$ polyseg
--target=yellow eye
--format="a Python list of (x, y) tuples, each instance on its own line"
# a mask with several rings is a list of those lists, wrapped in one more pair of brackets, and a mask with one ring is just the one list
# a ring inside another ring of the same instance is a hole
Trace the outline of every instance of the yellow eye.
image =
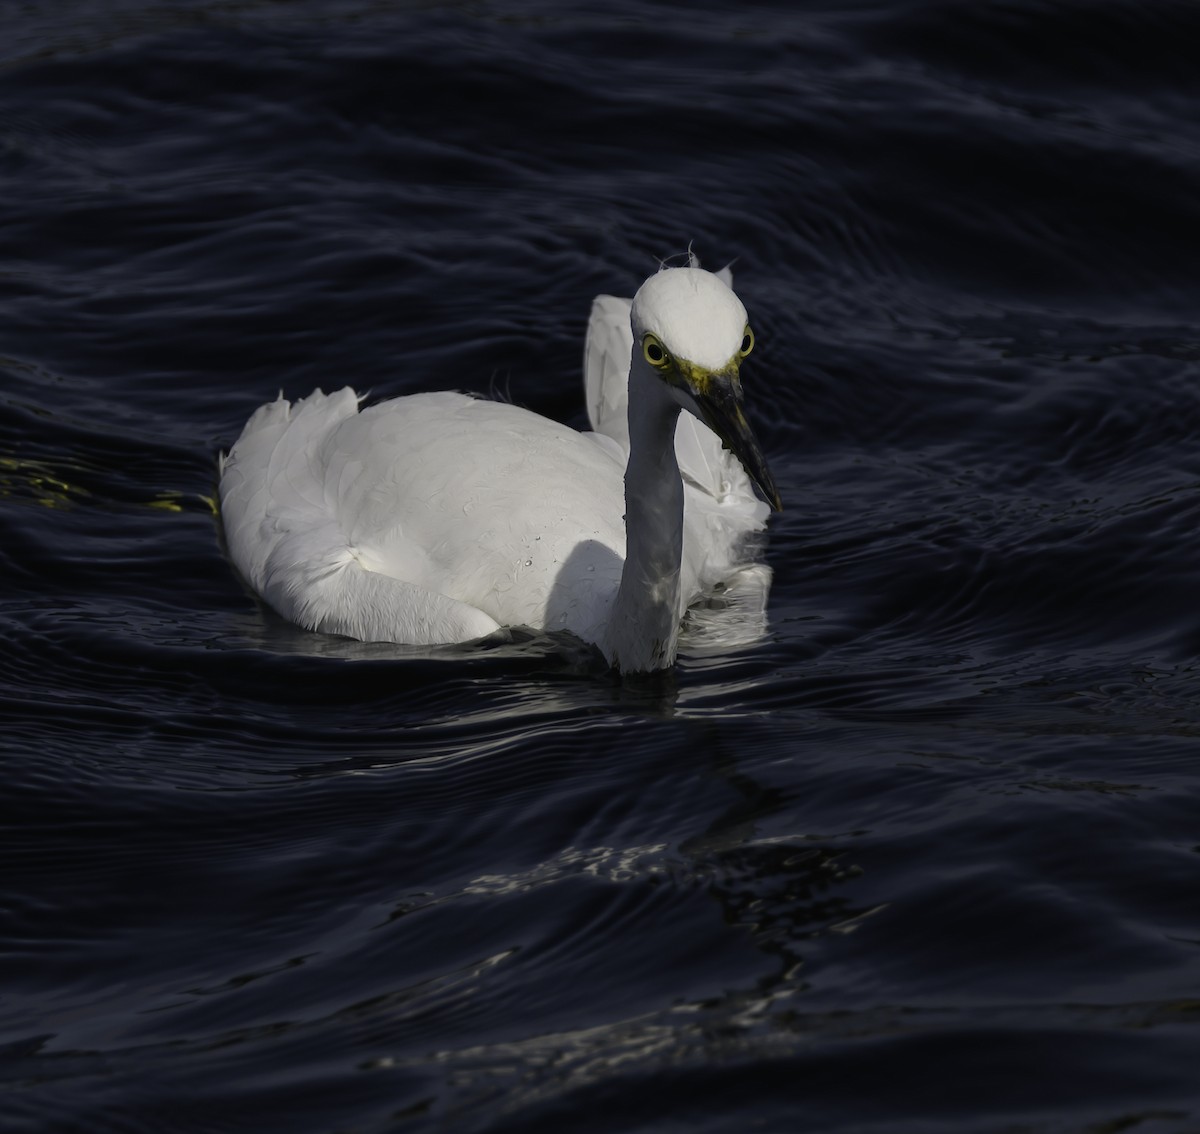
[(670, 365), (671, 358), (659, 339), (651, 333), (646, 333), (643, 338), (643, 355), (650, 364), (659, 369), (664, 369)]
[(755, 340), (751, 328), (747, 325), (744, 331), (744, 335), (739, 350), (739, 355), (743, 358), (747, 356), (753, 349)]

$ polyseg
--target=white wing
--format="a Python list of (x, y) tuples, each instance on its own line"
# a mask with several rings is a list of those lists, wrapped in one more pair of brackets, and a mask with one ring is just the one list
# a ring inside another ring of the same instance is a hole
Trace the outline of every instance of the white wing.
[(435, 591), (364, 567), (347, 541), (329, 495), (328, 444), (339, 425), (357, 417), (359, 399), (351, 388), (327, 396), (319, 390), (294, 405), (280, 398), (257, 409), (221, 466), (221, 509), (230, 556), (247, 582), (282, 616), (306, 628), (353, 637), (365, 641), (392, 641), (423, 645), (473, 640), (499, 629), (496, 621), (481, 610)]
[(425, 644), (473, 640), (507, 625), (570, 631), (589, 641), (598, 641), (619, 584), (624, 554), (623, 459), (570, 428), (512, 405), (442, 391), (395, 398), (358, 411), (359, 397), (347, 388), (327, 396), (319, 391), (292, 405), (280, 399), (257, 410), (222, 465), (220, 495), (230, 557), (248, 582), (279, 614), (307, 628), (359, 638)]

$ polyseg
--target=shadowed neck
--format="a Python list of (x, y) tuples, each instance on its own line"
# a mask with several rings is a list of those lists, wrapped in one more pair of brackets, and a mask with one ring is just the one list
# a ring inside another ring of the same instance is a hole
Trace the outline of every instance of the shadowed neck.
[(670, 667), (675, 661), (680, 620), (680, 570), (682, 551), (684, 494), (675, 448), (675, 434), (680, 408), (663, 382), (652, 372), (635, 349), (631, 362), (628, 405), (630, 448), (625, 477), (626, 523), (626, 556), (619, 587), (603, 645), (610, 663), (625, 672), (643, 672)]

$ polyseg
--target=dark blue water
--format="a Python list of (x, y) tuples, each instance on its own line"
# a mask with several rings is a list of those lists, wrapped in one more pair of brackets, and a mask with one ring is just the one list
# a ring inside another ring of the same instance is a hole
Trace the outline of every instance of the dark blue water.
[[(1179, 1134), (1200, 1131), (1200, 258), (1200, 9), (1191, 3), (935, 2), (748, 4), (75, 3), (0, 6), (0, 1129), (16, 1132), (732, 1131)], [(689, 242), (709, 267), (730, 261), (759, 338), (746, 378), (751, 411), (785, 501), (766, 552), (776, 574), (768, 639), (730, 654), (685, 648), (672, 680), (620, 684), (559, 645), (527, 634), (482, 648), (422, 652), (322, 638), (281, 624), (245, 594), (223, 554), (213, 505), (217, 457), (261, 401), (350, 383), (383, 397), (437, 387), (491, 391), (582, 426), (581, 341), (592, 295), (624, 293)]]

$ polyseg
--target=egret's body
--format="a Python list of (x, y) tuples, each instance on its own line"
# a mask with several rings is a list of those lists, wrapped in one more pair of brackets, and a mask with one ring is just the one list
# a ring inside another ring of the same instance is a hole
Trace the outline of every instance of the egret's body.
[[(685, 413), (694, 394), (644, 352), (650, 339), (697, 382), (737, 363), (738, 348), (749, 335), (743, 307), (723, 281), (697, 268), (667, 269), (649, 280), (632, 303), (602, 296), (594, 304), (586, 360), (587, 407), (596, 433), (582, 433), (513, 405), (445, 392), (400, 397), (361, 410), (353, 389), (260, 406), (222, 464), (221, 505), (231, 558), (252, 587), (281, 615), (308, 628), (369, 640), (424, 644), (470, 641), (508, 625), (569, 632), (599, 646), (611, 663), (629, 672), (661, 668), (674, 660), (679, 623), (688, 605), (744, 566), (738, 554), (746, 533), (762, 528), (768, 509), (755, 498), (745, 472), (713, 432)], [(756, 477), (770, 495), (775, 493), (755, 446)], [(750, 436), (738, 409), (739, 435)], [(672, 339), (690, 341), (688, 355)], [(649, 318), (660, 330), (639, 326)]]

